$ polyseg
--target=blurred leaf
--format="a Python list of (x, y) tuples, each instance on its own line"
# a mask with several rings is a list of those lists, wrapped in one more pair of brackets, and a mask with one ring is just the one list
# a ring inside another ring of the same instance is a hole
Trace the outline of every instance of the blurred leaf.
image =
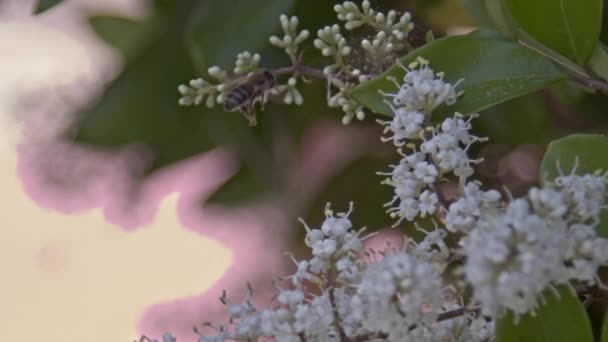
[(605, 80), (608, 80), (608, 48), (601, 42), (598, 41), (588, 62), (588, 66), (594, 73), (598, 75)]
[(482, 136), (489, 136), (492, 143), (500, 143), (512, 146), (516, 146), (520, 144), (532, 144), (545, 145), (550, 138), (552, 130), (550, 114), (538, 93), (533, 93), (510, 100), (495, 106), (488, 110), (476, 120), (475, 129), (483, 132)]
[(35, 11), (35, 14), (39, 14), (46, 11), (59, 4), (64, 0), (38, 0)]
[[(510, 99), (539, 90), (564, 79), (564, 73), (550, 61), (538, 54), (522, 46), (504, 39), (495, 32), (486, 30), (479, 30), (465, 36), (451, 36), (436, 40), (414, 51), (400, 62), (406, 66), (420, 56), (430, 61), (430, 65), (434, 70), (445, 72), (445, 80), (454, 83), (460, 79), (465, 79), (458, 89), (465, 92), (453, 106), (438, 108), (435, 113), (440, 116), (455, 112), (466, 114), (477, 112)], [(395, 85), (385, 77), (392, 76), (402, 80), (405, 72), (400, 66), (395, 65), (378, 77), (356, 88), (352, 94), (353, 98), (366, 107), (380, 114), (392, 115), (390, 108), (385, 104), (379, 90), (389, 93), (396, 92)]]
[(221, 1), (200, 1), (194, 8), (189, 20), (187, 40), (190, 55), (198, 72), (203, 74), (211, 65), (217, 65), (228, 68), (235, 60), (237, 53), (244, 51), (258, 51), (263, 45), (267, 45), (269, 36), (277, 32), (280, 27), (279, 16), (288, 13), (294, 1), (290, 0), (225, 0)]
[(572, 290), (569, 286), (562, 285), (557, 287), (559, 294), (559, 298), (552, 290), (545, 290), (542, 297), (546, 300), (545, 304), (540, 303), (535, 316), (529, 313), (519, 318), (519, 323), (515, 325), (515, 316), (510, 312), (496, 322), (496, 342), (593, 342), (593, 337), (591, 327), (587, 314), (582, 304), (577, 297), (573, 295)]
[(601, 342), (608, 342), (608, 314), (606, 313), (604, 313), (604, 317), (602, 327), (601, 338)]
[(157, 37), (162, 26), (160, 19), (150, 19), (143, 21), (138, 21), (131, 18), (102, 15), (89, 16), (89, 23), (98, 36), (107, 43), (120, 51), (129, 63), (139, 55), (140, 51), (146, 47), (153, 39)]
[(488, 13), (486, 7), (484, 0), (461, 0), (464, 7), (471, 16), (476, 22), (480, 26), (488, 28), (495, 28), (491, 18)]
[(260, 195), (266, 193), (270, 185), (260, 183), (261, 181), (249, 167), (244, 166), (239, 171), (208, 198), (204, 202), (228, 206), (239, 206), (250, 203), (253, 201), (258, 199)]
[[(549, 145), (540, 166), (540, 176), (541, 181), (549, 181), (559, 176), (558, 163), (561, 170), (564, 174), (569, 174), (574, 168), (576, 162), (576, 174), (583, 175), (581, 174), (592, 173), (600, 169), (604, 171), (608, 171), (608, 159), (604, 157), (607, 150), (608, 152), (608, 136), (603, 135), (583, 134), (574, 134), (564, 138), (552, 141)], [(603, 210), (600, 216), (600, 222), (597, 227), (598, 234), (604, 237), (608, 237), (608, 210)]]
[(484, 0), (486, 7), (487, 12), (493, 24), (494, 28), (504, 36), (512, 40), (516, 37), (517, 29), (517, 24), (513, 20), (505, 4), (504, 0)]
[(327, 184), (323, 191), (318, 194), (310, 206), (308, 213), (305, 217), (308, 222), (322, 222), (324, 214), (322, 209), (327, 202), (331, 203), (338, 207), (347, 207), (349, 202), (354, 202), (355, 210), (353, 214), (354, 220), (368, 227), (373, 231), (389, 227), (395, 222), (387, 213), (383, 203), (390, 201), (393, 195), (391, 187), (379, 184), (384, 178), (375, 173), (388, 170), (388, 165), (399, 158), (397, 154), (393, 157), (380, 158), (369, 156), (359, 159), (348, 165)]
[(174, 12), (169, 14), (169, 20), (161, 26), (158, 38), (139, 52), (115, 81), (110, 84), (98, 101), (80, 113), (75, 138), (78, 142), (107, 147), (120, 146), (132, 143), (144, 143), (150, 148), (155, 158), (152, 169), (160, 167), (210, 149), (213, 145), (209, 138), (208, 128), (205, 123), (205, 112), (199, 108), (186, 109), (178, 107), (177, 100), (179, 95), (176, 89), (178, 85), (193, 77), (194, 71), (181, 39), (185, 28), (184, 19), (191, 10), (191, 5), (197, 1), (189, 0), (176, 3)]
[(602, 21), (602, 0), (505, 0), (513, 18), (521, 27), (525, 31), (535, 39), (550, 48), (581, 65), (585, 63), (590, 56), (599, 38)]

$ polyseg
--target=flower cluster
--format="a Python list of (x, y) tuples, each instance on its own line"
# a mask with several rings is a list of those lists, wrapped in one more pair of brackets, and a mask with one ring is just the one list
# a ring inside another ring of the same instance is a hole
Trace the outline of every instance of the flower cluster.
[(606, 176), (602, 175), (590, 175), (580, 176), (572, 174), (559, 177), (542, 189), (532, 188), (526, 198), (515, 199), (509, 203), (504, 211), (484, 211), (475, 224), (468, 237), (462, 240), (463, 252), (467, 259), (465, 266), (466, 277), (474, 289), (475, 298), (480, 301), (486, 314), (497, 315), (506, 308), (520, 315), (534, 309), (538, 297), (542, 290), (554, 284), (567, 284), (571, 279), (591, 284), (599, 280), (596, 274), (598, 266), (608, 264), (608, 240), (597, 236), (596, 227), (604, 201)]
[[(439, 207), (439, 196), (435, 188), (440, 178), (445, 177), (450, 173), (460, 178), (462, 185), (466, 178), (472, 175), (473, 171), (471, 164), (479, 161), (468, 159), (467, 151), (472, 144), (486, 140), (470, 134), (472, 115), (467, 120), (458, 114), (435, 127), (424, 127), (434, 109), (443, 104), (450, 105), (455, 103), (458, 94), (456, 90), (458, 83), (453, 85), (443, 80), (443, 74), (434, 72), (429, 66), (429, 61), (419, 58), (407, 67), (402, 67), (405, 72), (402, 85), (393, 78), (398, 90), (394, 93), (382, 93), (392, 101), (386, 101), (394, 113), (393, 120), (379, 122), (385, 126), (385, 133), (393, 133), (382, 140), (391, 141), (400, 148), (399, 152), (403, 157), (398, 165), (391, 165), (393, 171), (379, 174), (389, 176), (383, 183), (394, 187), (394, 197), (387, 205), (389, 214), (398, 219), (397, 224), (403, 220), (413, 221), (418, 216), (433, 215)], [(405, 154), (401, 147), (405, 146), (413, 151)]]
[[(295, 261), (297, 271), (283, 278), (283, 286), (277, 285), (277, 296), (269, 308), (257, 308), (251, 301), (252, 291), (250, 286), (242, 302), (232, 302), (224, 293), (220, 299), (227, 307), (230, 318), (229, 324), (217, 326), (209, 325), (216, 332), (212, 335), (206, 335), (196, 328), (200, 342), (237, 341), (251, 341), (270, 338), (280, 342), (301, 341), (361, 341), (365, 340), (408, 341), (440, 340), (451, 337), (465, 338), (469, 341), (483, 341), (493, 329), (491, 320), (471, 315), (459, 315), (457, 320), (448, 323), (442, 316), (450, 316), (454, 313), (466, 310), (444, 287), (441, 278), (442, 271), (430, 262), (431, 246), (423, 246), (409, 243), (405, 248), (371, 253), (366, 262), (362, 257), (364, 239), (372, 235), (362, 236), (364, 229), (354, 230), (349, 218), (353, 205), (347, 213), (333, 213), (328, 205), (325, 210), (326, 218), (320, 228), (311, 228), (304, 223), (306, 231), (305, 243), (311, 250), (312, 257), (307, 260)], [(446, 235), (428, 233), (432, 242)]]
[[(503, 202), (497, 190), (482, 190), (480, 182), (468, 180), (473, 174), (472, 164), (482, 161), (469, 158), (467, 151), (472, 144), (486, 140), (470, 134), (472, 115), (467, 119), (458, 114), (434, 127), (425, 127), (434, 109), (443, 104), (453, 105), (457, 98), (456, 84), (452, 85), (444, 81), (442, 73), (435, 73), (424, 59), (419, 59), (407, 67), (401, 84), (394, 78), (398, 91), (385, 94), (394, 114), (392, 120), (379, 122), (385, 126), (385, 133), (392, 133), (383, 141), (393, 141), (402, 157), (398, 165), (392, 165), (392, 171), (379, 174), (389, 176), (382, 182), (394, 187), (394, 197), (388, 204), (388, 211), (399, 223), (403, 220), (414, 221), (418, 216), (436, 215), (458, 242), (458, 248), (434, 255), (437, 264), (445, 266), (450, 254), (463, 260), (464, 283), (473, 288), (473, 306), (479, 306), (483, 314), (490, 317), (499, 317), (508, 310), (518, 315), (533, 311), (542, 291), (555, 285), (575, 281), (591, 284), (598, 283), (597, 268), (608, 263), (608, 239), (597, 236), (596, 227), (604, 205), (607, 174), (583, 175), (562, 175), (542, 188), (532, 188), (527, 197)], [(451, 202), (439, 200), (442, 195), (438, 187), (440, 178), (447, 182), (456, 181), (459, 195)], [(432, 234), (427, 232), (427, 238), (417, 246), (427, 244)], [(404, 154), (403, 145), (412, 152)], [(436, 227), (435, 232), (446, 232)]]

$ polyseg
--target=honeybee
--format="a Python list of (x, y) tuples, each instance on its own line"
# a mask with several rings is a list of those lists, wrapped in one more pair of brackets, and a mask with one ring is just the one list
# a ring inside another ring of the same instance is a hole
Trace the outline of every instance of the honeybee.
[(274, 74), (266, 69), (261, 72), (250, 76), (248, 80), (231, 90), (227, 95), (224, 105), (224, 109), (227, 111), (241, 111), (249, 121), (251, 126), (256, 124), (255, 113), (255, 104), (259, 102), (263, 105), (266, 101), (268, 91), (274, 87), (276, 83), (276, 78)]

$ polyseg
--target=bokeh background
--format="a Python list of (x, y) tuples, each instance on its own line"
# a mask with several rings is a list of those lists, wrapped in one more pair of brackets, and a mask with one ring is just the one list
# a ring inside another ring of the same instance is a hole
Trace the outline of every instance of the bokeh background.
[[(253, 129), (239, 114), (199, 108), (178, 108), (176, 86), (201, 75), (212, 65), (231, 66), (238, 51), (261, 51), (265, 67), (286, 66), (286, 57), (267, 43), (268, 36), (279, 32), (278, 14), (298, 14), (302, 27), (313, 31), (334, 21), (332, 8), (336, 1), (273, 0), (255, 1), (225, 0), (69, 0), (41, 15), (33, 16), (34, 0), (1, 0), (0, 5), (0, 199), (2, 206), (0, 248), (0, 337), (8, 341), (132, 341), (142, 333), (157, 337), (170, 330), (183, 341), (194, 340), (192, 326), (222, 316), (218, 298), (224, 288), (239, 299), (247, 282), (253, 283), (258, 302), (269, 299), (270, 276), (286, 272), (294, 265), (282, 253), (291, 250), (298, 256), (307, 255), (302, 243), (304, 231), (295, 218), (302, 217), (313, 226), (322, 222), (324, 204), (331, 201), (338, 210), (347, 210), (349, 200), (355, 202), (354, 222), (385, 232), (387, 239), (398, 236), (381, 204), (391, 198), (390, 188), (381, 186), (378, 173), (397, 160), (393, 147), (380, 144), (381, 127), (372, 115), (365, 121), (342, 127), (340, 112), (326, 109), (323, 81), (303, 85), (305, 105), (296, 109), (277, 103), (269, 104)], [(574, 131), (606, 131), (605, 100), (569, 86), (559, 86), (508, 102), (484, 112), (474, 126), (479, 135), (493, 138), (471, 154), (487, 160), (476, 169), (487, 185), (509, 188), (515, 196), (537, 182), (538, 162), (548, 141)], [(438, 36), (466, 32), (484, 19), (476, 13), (466, 14), (466, 0), (373, 1), (381, 9), (410, 10), (418, 25), (411, 43), (420, 44), (430, 28)], [(309, 44), (304, 51), (305, 60), (320, 67), (324, 62)], [(401, 225), (398, 232), (414, 234), (411, 226)], [(353, 39), (366, 37), (365, 30)]]

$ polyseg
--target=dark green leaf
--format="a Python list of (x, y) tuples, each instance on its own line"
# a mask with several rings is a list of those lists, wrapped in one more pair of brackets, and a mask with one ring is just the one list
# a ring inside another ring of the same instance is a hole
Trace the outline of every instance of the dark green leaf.
[(134, 143), (142, 143), (150, 148), (154, 158), (153, 168), (157, 168), (207, 150), (213, 146), (209, 138), (205, 117), (207, 112), (198, 108), (188, 109), (180, 108), (177, 104), (178, 95), (177, 85), (193, 77), (195, 73), (181, 38), (184, 31), (183, 19), (191, 9), (189, 5), (196, 1), (181, 1), (176, 6), (176, 11), (171, 14), (172, 19), (163, 24), (160, 36), (139, 53), (127, 67), (107, 89), (99, 100), (83, 111), (80, 115), (75, 139), (79, 142), (99, 146), (121, 146)]
[(38, 0), (35, 11), (35, 14), (39, 14), (48, 10), (62, 2), (64, 0)]
[(515, 317), (511, 312), (496, 322), (496, 342), (593, 342), (593, 337), (589, 320), (582, 304), (569, 286), (558, 286), (559, 298), (551, 290), (547, 290), (543, 293), (546, 303), (537, 308), (535, 317), (530, 314), (520, 316), (518, 324), (515, 324)]
[(590, 56), (599, 38), (602, 21), (602, 0), (505, 0), (513, 18), (523, 30), (539, 42), (581, 65), (585, 63)]
[(544, 146), (548, 143), (551, 137), (551, 126), (550, 113), (547, 111), (546, 104), (538, 94), (534, 93), (516, 98), (488, 109), (486, 115), (482, 115), (476, 120), (475, 129), (482, 131), (482, 136), (486, 136), (491, 137), (492, 144), (506, 144), (514, 147), (521, 144), (536, 144)]
[(160, 19), (150, 19), (143, 21), (137, 21), (131, 18), (100, 15), (89, 16), (89, 23), (98, 36), (113, 47), (116, 48), (124, 55), (128, 62), (132, 61), (158, 34), (162, 26)]
[(188, 46), (191, 57), (199, 73), (204, 73), (211, 65), (217, 65), (228, 68), (235, 60), (237, 53), (244, 51), (259, 51), (261, 47), (268, 44), (269, 36), (278, 32), (280, 27), (279, 16), (289, 12), (294, 0), (224, 0), (222, 1), (201, 1), (195, 7), (190, 19), (188, 34)]
[[(574, 134), (564, 138), (551, 142), (548, 147), (540, 166), (540, 177), (541, 181), (549, 181), (558, 176), (560, 169), (563, 174), (569, 174), (574, 168), (576, 162), (576, 174), (592, 173), (600, 169), (608, 172), (608, 160), (605, 156), (608, 149), (608, 136), (603, 135), (581, 134)], [(604, 210), (600, 216), (600, 222), (597, 228), (598, 234), (608, 238), (608, 210)]]
[(207, 203), (217, 204), (225, 206), (238, 206), (250, 203), (258, 199), (260, 195), (267, 193), (271, 186), (268, 184), (261, 184), (261, 179), (248, 167), (242, 167), (239, 171), (208, 198), (204, 201)]
[[(468, 35), (448, 37), (436, 40), (414, 51), (400, 62), (406, 66), (420, 56), (430, 61), (430, 65), (434, 70), (445, 72), (445, 80), (452, 82), (465, 79), (460, 88), (464, 93), (454, 106), (438, 108), (439, 116), (455, 111), (465, 114), (477, 112), (502, 102), (544, 88), (565, 78), (563, 72), (549, 60), (526, 48), (502, 38), (495, 32), (486, 30), (479, 30)], [(379, 90), (390, 93), (396, 92), (395, 85), (385, 78), (391, 76), (401, 79), (406, 72), (397, 64), (376, 78), (358, 87), (351, 94), (359, 103), (380, 114), (392, 115), (390, 108), (385, 104)]]

